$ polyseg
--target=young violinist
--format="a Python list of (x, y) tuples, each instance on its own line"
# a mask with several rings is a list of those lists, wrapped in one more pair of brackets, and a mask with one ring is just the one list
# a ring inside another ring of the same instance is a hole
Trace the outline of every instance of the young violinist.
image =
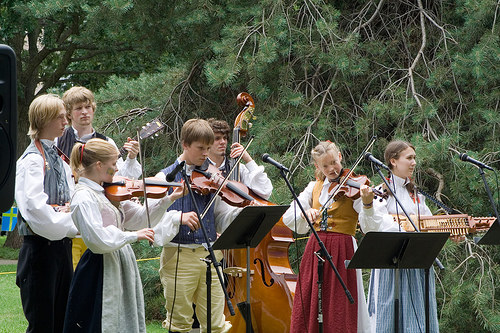
[[(334, 264), (355, 302), (351, 304), (346, 296), (345, 292), (333, 270), (327, 262), (324, 263), (323, 273), (322, 298), (323, 327), (325, 332), (369, 332), (369, 321), (361, 274), (361, 270), (347, 270), (345, 266), (345, 260), (350, 260), (357, 246), (354, 236), (356, 231), (358, 215), (362, 208), (362, 198), (354, 200), (341, 194), (334, 202), (327, 202), (328, 197), (334, 191), (333, 186), (339, 182), (341, 177), (345, 172), (342, 166), (342, 154), (334, 143), (327, 141), (322, 141), (310, 152), (316, 169), (315, 173), (317, 180), (310, 182), (304, 191), (297, 196), (307, 215), (332, 258)], [(320, 249), (316, 238), (311, 234), (307, 243), (301, 262), (293, 306), (290, 332), (318, 332), (318, 258), (314, 253)], [(297, 204), (293, 202), (283, 216), (283, 222), (292, 230), (300, 234), (307, 233), (310, 229)], [(326, 204), (328, 208), (320, 217), (321, 207)], [(372, 189), (368, 189), (364, 195), (368, 195)], [(361, 188), (368, 188), (365, 184)]]
[[(273, 186), (265, 171), (263, 166), (259, 166), (252, 158), (249, 153), (245, 151), (242, 158), (245, 164), (240, 164), (239, 170), (240, 181), (258, 195), (264, 199), (268, 199), (272, 192)], [(214, 133), (214, 142), (209, 151), (208, 159), (211, 164), (215, 165), (218, 169), (222, 171), (224, 175), (228, 174), (234, 164), (226, 156), (226, 150), (229, 139), (230, 127), (226, 121), (210, 118), (208, 121)], [(239, 142), (235, 142), (231, 144), (230, 158), (237, 159), (245, 148)]]
[[(371, 275), (368, 296), (369, 313), (372, 324), (372, 332), (425, 332), (425, 272), (421, 269), (400, 269), (400, 295), (399, 328), (394, 328), (394, 270), (386, 269), (374, 269)], [(418, 192), (411, 178), (415, 170), (416, 164), (416, 155), (414, 146), (406, 142), (398, 140), (389, 143), (385, 150), (384, 157), (386, 164), (391, 171), (388, 180), (390, 186), (408, 214), (416, 216), (428, 216), (432, 214), (425, 202), (425, 197)], [(388, 232), (404, 232), (391, 214), (403, 215), (403, 212), (390, 192), (387, 199), (378, 198), (373, 200), (373, 193), (363, 199), (364, 205), (359, 217), (360, 225), (363, 232), (377, 231)], [(430, 320), (429, 332), (439, 332), (435, 292), (435, 281), (434, 272), (431, 267), (429, 280), (430, 304), (429, 316)], [(414, 223), (418, 223), (418, 219), (414, 219)], [(378, 188), (383, 189), (385, 185)]]
[[(66, 111), (66, 115), (69, 125), (65, 129), (62, 135), (56, 139), (56, 144), (63, 153), (69, 158), (73, 147), (76, 142), (86, 142), (92, 138), (99, 138), (108, 141), (116, 147), (116, 145), (113, 139), (95, 131), (93, 127), (93, 121), (96, 108), (95, 98), (93, 92), (85, 87), (75, 86), (66, 91), (63, 95), (63, 100)], [(128, 141), (122, 146), (129, 152), (125, 161), (120, 157), (117, 162), (118, 168), (118, 175), (133, 179), (138, 179), (141, 175), (141, 166), (138, 162), (136, 157), (139, 151), (139, 142), (128, 138)], [(75, 269), (78, 262), (85, 251), (86, 247), (79, 234), (73, 240), (72, 254), (73, 258), (73, 265)]]
[(69, 166), (58, 156), (54, 146), (54, 139), (62, 134), (66, 123), (64, 104), (57, 95), (41, 95), (33, 100), (29, 108), (29, 135), (32, 141), (17, 162), (16, 176), (15, 199), (20, 213), (19, 232), (24, 239), (19, 255), (16, 278), (16, 283), (19, 287), (24, 314), (28, 322), (27, 332), (62, 332), (67, 298), (73, 271), (71, 260), (71, 240), (77, 232), (66, 205), (69, 201), (74, 190), (74, 184)]
[[(172, 332), (190, 332), (193, 322), (193, 302), (196, 306), (196, 316), (200, 323), (202, 332), (207, 330), (207, 304), (206, 263), (199, 259), (208, 257), (207, 245), (201, 229), (194, 205), (190, 196), (185, 196), (174, 203), (169, 209), (175, 225), (183, 224), (176, 234), (166, 237), (162, 232), (158, 230), (158, 238), (162, 239), (164, 245), (161, 256), (160, 276), (164, 289), (164, 295), (166, 299), (166, 318), (161, 326)], [(172, 165), (162, 170), (155, 176), (164, 178), (184, 160), (186, 172), (190, 178), (195, 167), (206, 169), (209, 163), (207, 158), (214, 141), (214, 134), (208, 122), (202, 119), (190, 119), (183, 125), (180, 136), (183, 152)], [(217, 196), (215, 202), (204, 217), (202, 222), (211, 242), (215, 241), (218, 233), (222, 233), (225, 229), (234, 219), (241, 209), (230, 206)], [(224, 311), (225, 299), (217, 274), (212, 264), (211, 305), (211, 332), (226, 332), (231, 328), (231, 324), (225, 320)], [(201, 213), (210, 201), (214, 194), (204, 195), (195, 193), (194, 196)], [(222, 251), (215, 250), (216, 260), (220, 261), (222, 257)], [(181, 173), (176, 173), (175, 182), (182, 179)]]
[(64, 332), (146, 332), (142, 285), (134, 253), (130, 244), (139, 240), (154, 241), (154, 230), (147, 227), (149, 210), (150, 225), (170, 223), (170, 219), (161, 221), (168, 206), (176, 199), (184, 194), (182, 187), (178, 187), (169, 195), (150, 203), (148, 212), (145, 206), (129, 200), (113, 203), (106, 197), (103, 182), (113, 182), (113, 177), (117, 171), (117, 161), (119, 153), (115, 146), (109, 142), (101, 139), (92, 139), (84, 143), (75, 143), (70, 158), (71, 166), (78, 182), (70, 205), (72, 219), (88, 248), (77, 265), (70, 290), (64, 327)]

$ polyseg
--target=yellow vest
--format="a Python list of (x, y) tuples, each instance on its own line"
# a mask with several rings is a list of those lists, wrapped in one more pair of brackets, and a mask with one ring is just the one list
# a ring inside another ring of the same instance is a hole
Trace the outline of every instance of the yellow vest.
[[(326, 231), (346, 234), (354, 236), (355, 235), (358, 219), (358, 214), (353, 207), (353, 200), (344, 196), (342, 196), (332, 204), (327, 210), (328, 217), (327, 220), (328, 225)], [(312, 208), (320, 210), (322, 205), (319, 203), (319, 199), (324, 181), (317, 181), (313, 189), (312, 198)], [(315, 223), (315, 230), (320, 232), (320, 225)]]

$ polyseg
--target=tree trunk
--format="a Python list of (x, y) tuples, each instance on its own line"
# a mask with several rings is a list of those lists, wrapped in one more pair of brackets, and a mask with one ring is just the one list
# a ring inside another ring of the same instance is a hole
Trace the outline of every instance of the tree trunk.
[(18, 224), (17, 223), (13, 231), (9, 232), (8, 232), (6, 240), (4, 244), (4, 247), (9, 247), (11, 248), (18, 249), (22, 246), (23, 238), (19, 235), (18, 230)]

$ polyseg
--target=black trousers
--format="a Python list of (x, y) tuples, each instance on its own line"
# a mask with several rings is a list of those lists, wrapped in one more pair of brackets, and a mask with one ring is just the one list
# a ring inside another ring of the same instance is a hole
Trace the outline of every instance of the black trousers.
[(26, 332), (43, 333), (55, 333), (62, 332), (63, 328), (68, 294), (73, 272), (71, 247), (73, 242), (68, 237), (58, 241), (51, 241), (39, 236), (25, 236), (19, 255), (16, 282), (20, 289), (21, 299), (24, 313), (29, 325)]

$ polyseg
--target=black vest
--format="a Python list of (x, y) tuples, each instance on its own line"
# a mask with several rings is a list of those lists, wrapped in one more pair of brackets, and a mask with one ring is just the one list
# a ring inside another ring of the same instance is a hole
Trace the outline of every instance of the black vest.
[[(62, 136), (57, 139), (57, 147), (68, 157), (70, 157), (72, 149), (75, 143), (77, 142), (73, 127), (69, 125), (64, 131)], [(92, 138), (99, 138), (107, 141), (108, 139), (106, 136), (97, 132), (93, 132)]]
[[(185, 225), (181, 225), (179, 232), (172, 240), (173, 243), (188, 244), (201, 244), (206, 242), (201, 228), (195, 231), (191, 231), (190, 228)], [(214, 207), (213, 204), (203, 219), (203, 224), (204, 226), (210, 241), (214, 242), (217, 237), (215, 225)], [(176, 200), (166, 211), (175, 210), (185, 212), (195, 211), (194, 205), (189, 194), (183, 197)], [(197, 193), (194, 193), (194, 197), (197, 205), (201, 213), (212, 198), (213, 194), (207, 195), (201, 195)], [(176, 159), (176, 162), (170, 166), (162, 170), (161, 171), (166, 175), (169, 173), (179, 164)], [(181, 181), (182, 177), (181, 173), (177, 173), (174, 181), (178, 182)], [(202, 170), (206, 169), (208, 165), (208, 160), (204, 165), (199, 168)]]

